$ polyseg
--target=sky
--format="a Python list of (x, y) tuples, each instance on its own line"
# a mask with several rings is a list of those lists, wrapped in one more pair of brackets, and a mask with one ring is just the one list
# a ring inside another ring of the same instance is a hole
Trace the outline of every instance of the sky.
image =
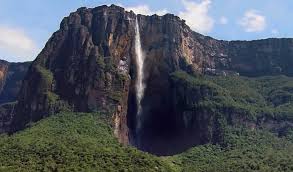
[(275, 37), (280, 38), (287, 37), (293, 37), (293, 24), (291, 21), (293, 14), (291, 10), (293, 6), (293, 0), (0, 0), (0, 58), (8, 61), (15, 62), (34, 60), (52, 34), (58, 30), (61, 20), (81, 6), (92, 7), (114, 4), (122, 6), (128, 10), (132, 10), (136, 13), (148, 15), (156, 14), (163, 15), (166, 13), (172, 13), (185, 20), (192, 30), (221, 40), (251, 40)]

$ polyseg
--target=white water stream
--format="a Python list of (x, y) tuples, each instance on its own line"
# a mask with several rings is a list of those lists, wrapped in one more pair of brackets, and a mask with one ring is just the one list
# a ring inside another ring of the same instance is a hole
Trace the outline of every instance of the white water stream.
[(138, 21), (136, 17), (136, 21), (135, 32), (136, 32), (135, 39), (135, 44), (136, 62), (137, 69), (136, 88), (136, 93), (137, 109), (137, 117), (136, 115), (137, 123), (137, 127), (135, 127), (139, 130), (141, 126), (141, 117), (142, 109), (141, 102), (144, 95), (145, 86), (144, 79), (144, 71), (143, 73), (144, 66), (144, 62), (145, 58), (141, 45), (140, 31)]

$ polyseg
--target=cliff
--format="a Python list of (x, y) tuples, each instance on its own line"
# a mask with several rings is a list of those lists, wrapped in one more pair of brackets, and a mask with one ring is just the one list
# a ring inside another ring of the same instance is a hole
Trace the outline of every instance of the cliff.
[(0, 104), (16, 101), (18, 92), (19, 92), (22, 83), (22, 79), (23, 79), (28, 69), (31, 62), (17, 63), (12, 63), (2, 60), (0, 60)]
[(88, 112), (97, 111), (107, 113), (116, 121), (115, 126), (119, 131), (122, 130), (123, 134), (119, 134), (121, 142), (128, 142), (127, 135), (126, 119), (127, 107), (127, 100), (130, 81), (129, 73), (131, 61), (130, 58), (134, 59), (132, 41), (133, 43), (134, 31), (133, 25), (135, 17), (134, 13), (125, 12), (123, 8), (113, 6), (109, 7), (105, 6), (101, 6), (93, 9), (82, 8), (73, 13), (68, 17), (64, 18), (58, 31), (54, 33), (42, 51), (33, 63), (26, 76), (23, 83), (19, 98), (19, 102), (17, 106), (15, 120), (13, 120), (13, 130), (17, 130), (22, 128), (30, 122), (37, 121), (49, 115), (65, 109), (83, 112)]
[[(24, 80), (18, 99), (11, 127), (12, 132), (22, 129), (31, 123), (61, 111), (93, 112), (97, 111), (108, 114), (108, 119), (112, 121), (115, 134), (121, 142), (126, 144), (130, 143), (146, 151), (159, 154), (171, 154), (179, 152), (193, 145), (214, 141), (219, 143), (220, 139), (208, 135), (217, 135), (222, 118), (212, 115), (210, 111), (204, 107), (191, 111), (199, 111), (195, 114), (185, 111), (184, 107), (207, 97), (215, 95), (208, 89), (194, 91), (186, 92), (180, 90), (189, 90), (176, 84), (182, 84), (173, 81), (171, 74), (181, 69), (194, 76), (204, 74), (227, 76), (246, 76), (283, 75), (292, 76), (293, 54), (293, 39), (271, 39), (255, 41), (220, 41), (194, 32), (179, 18), (171, 14), (160, 16), (155, 15), (151, 16), (136, 15), (132, 12), (127, 12), (123, 8), (113, 5), (93, 8), (81, 8), (63, 19), (59, 30), (53, 34), (43, 50), (32, 64)], [(144, 70), (146, 88), (142, 104), (143, 109), (142, 128), (138, 134), (136, 130), (136, 115), (137, 111), (135, 83), (136, 79), (135, 28), (136, 17), (137, 18), (140, 30), (142, 46), (146, 58)], [(193, 126), (185, 127), (186, 116), (200, 116)], [(217, 127), (212, 128), (213, 132), (201, 132), (209, 128), (212, 122)], [(191, 135), (195, 135), (193, 139), (187, 139)], [(171, 149), (178, 144), (178, 149)], [(189, 102), (188, 96), (193, 96)]]
[(17, 63), (12, 63), (2, 60), (0, 60), (0, 133), (4, 132), (9, 131), (9, 127), (12, 119), (13, 118), (13, 114), (15, 103), (17, 100), (18, 93), (21, 87), (22, 81), (29, 67), (30, 63), (31, 62)]

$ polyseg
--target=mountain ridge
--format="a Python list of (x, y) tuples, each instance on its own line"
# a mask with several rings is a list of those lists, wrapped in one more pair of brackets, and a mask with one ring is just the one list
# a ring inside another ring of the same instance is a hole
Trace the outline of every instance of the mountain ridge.
[[(15, 109), (10, 127), (11, 132), (22, 130), (32, 123), (62, 111), (91, 112), (100, 112), (108, 114), (108, 118), (112, 120), (112, 125), (115, 134), (121, 143), (134, 145), (140, 149), (156, 154), (175, 154), (195, 145), (221, 141), (220, 137), (223, 133), (222, 122), (230, 120), (221, 113), (226, 112), (236, 118), (237, 124), (250, 124), (254, 126), (260, 119), (253, 120), (237, 117), (252, 112), (242, 107), (247, 105), (235, 103), (235, 97), (226, 95), (227, 89), (199, 77), (204, 75), (223, 76), (242, 76), (255, 77), (269, 75), (283, 75), (293, 76), (293, 71), (290, 67), (293, 63), (293, 39), (269, 39), (253, 41), (222, 41), (194, 32), (177, 16), (170, 14), (162, 16), (152, 16), (136, 15), (132, 12), (126, 12), (123, 8), (113, 5), (93, 8), (81, 8), (63, 19), (60, 25), (60, 29), (52, 35), (44, 48), (32, 64), (23, 82)], [(141, 36), (142, 47), (146, 57), (144, 69), (146, 88), (145, 95), (142, 101), (144, 119), (141, 133), (135, 133), (137, 112), (135, 83), (137, 66), (135, 65), (136, 55), (134, 50), (135, 20), (137, 17)], [(283, 102), (290, 103), (291, 96), (290, 89), (280, 99), (285, 97)], [(212, 103), (214, 107), (222, 106), (215, 110), (203, 103)], [(189, 82), (189, 75), (195, 77), (196, 82)], [(180, 145), (177, 150), (169, 150), (176, 144)], [(170, 143), (170, 147), (165, 147), (166, 141)], [(184, 74), (177, 73), (184, 70)], [(225, 94), (229, 99), (223, 98)]]

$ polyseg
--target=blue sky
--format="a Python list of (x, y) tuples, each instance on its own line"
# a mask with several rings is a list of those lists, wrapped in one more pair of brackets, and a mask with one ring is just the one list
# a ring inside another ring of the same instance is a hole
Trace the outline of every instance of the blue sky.
[(53, 32), (57, 30), (63, 17), (68, 16), (70, 12), (74, 11), (81, 6), (93, 7), (106, 4), (117, 4), (123, 6), (128, 10), (132, 9), (137, 13), (148, 14), (159, 13), (157, 14), (173, 13), (186, 20), (192, 29), (203, 34), (211, 36), (217, 39), (232, 40), (249, 40), (273, 37), (293, 37), (293, 25), (290, 19), (293, 18), (293, 14), (290, 8), (293, 4), (293, 0), (159, 0), (90, 0), (0, 0), (0, 58), (10, 61), (22, 61), (33, 60), (44, 46), (47, 41)]

